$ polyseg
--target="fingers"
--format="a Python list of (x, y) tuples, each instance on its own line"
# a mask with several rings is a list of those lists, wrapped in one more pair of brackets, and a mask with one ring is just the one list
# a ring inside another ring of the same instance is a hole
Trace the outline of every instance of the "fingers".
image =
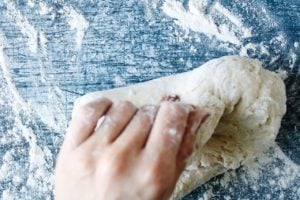
[[(162, 157), (170, 156), (176, 160), (177, 165), (184, 169), (185, 161), (192, 152), (196, 135), (195, 134), (201, 123), (203, 123), (209, 115), (204, 110), (198, 109), (192, 109), (192, 107), (178, 102), (165, 102), (161, 103), (160, 107), (156, 106), (145, 106), (140, 108), (137, 113), (137, 109), (131, 102), (122, 102), (113, 106), (111, 101), (107, 99), (101, 99), (90, 102), (87, 104), (76, 108), (74, 112), (72, 120), (68, 129), (66, 138), (64, 144), (70, 148), (75, 148), (89, 138), (89, 145), (91, 140), (96, 146), (101, 141), (107, 144), (115, 141), (116, 145), (122, 146), (128, 148), (142, 149), (145, 145), (145, 150), (153, 153), (153, 157)], [(97, 121), (98, 125), (96, 129)], [(153, 123), (155, 118), (155, 123)]]
[(176, 158), (177, 153), (180, 147), (181, 142), (184, 134), (187, 123), (189, 111), (190, 111), (191, 107), (184, 104), (171, 102), (162, 102), (157, 115), (150, 135), (146, 145), (145, 150), (152, 153), (154, 158), (158, 157), (158, 159), (161, 158), (169, 157), (168, 159)]
[(184, 170), (185, 164), (186, 159), (192, 154), (196, 137), (196, 134), (202, 124), (206, 121), (209, 116), (209, 113), (208, 113), (202, 109), (198, 108), (194, 109), (196, 110), (191, 111), (188, 118), (188, 122), (186, 128), (185, 133), (183, 137), (180, 149), (177, 156), (177, 164), (179, 173), (180, 173)]
[(110, 109), (104, 117), (102, 122), (91, 137), (92, 142), (96, 143), (103, 142), (107, 144), (113, 142), (121, 133), (135, 114), (137, 110), (137, 108), (131, 103), (127, 101), (123, 101), (116, 105), (111, 107)]
[(130, 148), (141, 149), (144, 145), (145, 144), (151, 129), (157, 112), (159, 107), (150, 105), (148, 106), (144, 106), (140, 108), (129, 124), (124, 131), (115, 142), (117, 146), (122, 146), (126, 148)]
[(70, 123), (63, 146), (70, 149), (75, 148), (85, 141), (92, 133), (94, 130), (96, 126), (98, 119), (108, 110), (112, 103), (109, 99), (103, 98), (102, 98), (87, 103), (76, 108), (74, 110), (71, 122)]

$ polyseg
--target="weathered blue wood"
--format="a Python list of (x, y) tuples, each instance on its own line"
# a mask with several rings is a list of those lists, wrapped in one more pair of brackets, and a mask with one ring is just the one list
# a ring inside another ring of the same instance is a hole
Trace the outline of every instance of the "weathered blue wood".
[[(14, 141), (8, 133), (13, 127), (17, 117), (32, 130), (37, 139), (37, 144), (42, 147), (46, 146), (51, 152), (51, 156), (47, 156), (47, 172), (53, 172), (56, 154), (63, 139), (66, 122), (70, 117), (74, 100), (78, 97), (89, 92), (127, 85), (190, 70), (213, 58), (231, 54), (240, 54), (239, 49), (234, 47), (230, 53), (211, 44), (213, 39), (209, 39), (202, 35), (200, 44), (193, 39), (179, 40), (182, 32), (178, 26), (159, 9), (152, 9), (152, 18), (147, 17), (147, 4), (143, 1), (136, 0), (68, 1), (55, 3), (49, 0), (42, 1), (53, 9), (45, 15), (40, 15), (37, 1), (31, 8), (25, 0), (12, 1), (17, 9), (39, 33), (43, 33), (47, 39), (46, 47), (39, 40), (36, 53), (31, 52), (28, 47), (27, 38), (23, 33), (8, 9), (6, 1), (0, 1), (0, 30), (4, 35), (6, 44), (4, 51), (10, 62), (9, 70), (12, 81), (23, 100), (33, 106), (33, 111), (39, 113), (39, 108), (35, 109), (35, 105), (45, 105), (58, 127), (52, 127), (36, 114), (25, 111), (14, 113), (13, 109), (15, 100), (3, 70), (0, 71), (0, 100), (5, 103), (0, 103), (0, 139), (7, 140), (0, 143), (0, 158), (8, 151), (16, 152), (12, 160), (20, 165), (14, 167), (17, 174), (21, 173), (22, 181), (18, 184), (8, 179), (0, 179), (0, 193), (8, 189), (25, 196), (21, 199), (53, 199), (50, 184), (44, 192), (25, 185), (29, 177), (29, 145), (27, 140)], [(281, 69), (287, 71), (288, 77), (285, 81), (287, 90), (288, 102), (288, 111), (282, 122), (282, 127), (276, 141), (286, 155), (295, 163), (300, 164), (300, 75), (300, 62), (298, 57), (294, 67), (290, 68), (289, 54), (295, 42), (300, 42), (300, 0), (283, 1), (279, 0), (244, 1), (259, 5), (263, 5), (272, 15), (279, 25), (273, 28), (264, 28), (257, 25), (258, 18), (246, 17), (252, 13), (241, 6), (241, 1), (224, 1), (220, 2), (228, 8), (238, 12), (253, 29), (254, 36), (246, 39), (243, 43), (269, 41), (279, 32), (283, 32), (288, 40), (286, 46), (279, 50), (274, 46), (269, 49), (271, 56), (253, 53), (249, 56), (262, 60), (267, 68), (274, 71)], [(278, 199), (279, 192), (284, 194), (286, 199), (300, 199), (300, 194), (294, 193), (294, 188), (300, 187), (300, 180), (295, 181), (294, 186), (283, 191), (274, 191), (268, 181), (269, 176), (263, 176), (259, 181), (260, 186), (258, 192), (248, 185), (239, 186), (237, 181), (232, 184), (233, 191), (228, 191), (217, 185), (213, 187), (213, 192), (217, 195), (212, 199), (224, 199), (225, 194), (235, 199), (265, 199), (265, 194), (271, 194), (270, 199)], [(82, 14), (89, 23), (80, 49), (76, 49), (75, 30), (71, 30), (66, 15), (62, 12), (65, 5), (70, 6), (76, 11)], [(215, 184), (214, 180), (197, 189), (184, 199), (197, 199), (208, 187)], [(190, 53), (191, 45), (197, 49), (197, 53)], [(277, 55), (278, 59), (270, 64), (271, 57)], [(238, 170), (238, 177), (242, 177), (243, 172)], [(43, 178), (39, 178), (37, 184), (42, 184)], [(5, 162), (0, 159), (0, 166)], [(298, 48), (297, 53), (299, 58), (300, 53)], [(175, 29), (179, 34), (174, 34)], [(42, 112), (45, 116), (49, 113)]]

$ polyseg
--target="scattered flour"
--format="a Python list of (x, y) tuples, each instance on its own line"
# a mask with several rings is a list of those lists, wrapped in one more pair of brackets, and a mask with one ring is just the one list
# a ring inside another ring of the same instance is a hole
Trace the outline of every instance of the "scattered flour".
[(200, 200), (210, 200), (214, 195), (212, 191), (212, 189), (211, 189), (207, 191), (203, 194), (203, 198), (198, 199)]
[[(165, 0), (161, 8), (165, 14), (174, 19), (175, 24), (179, 25), (179, 29), (174, 29), (173, 33), (179, 42), (185, 42), (196, 41), (190, 49), (190, 52), (193, 53), (206, 46), (201, 44), (201, 40), (197, 33), (200, 33), (207, 37), (219, 41), (215, 44), (215, 49), (221, 49), (228, 52), (234, 52), (238, 51), (240, 56), (252, 57), (256, 57), (267, 60), (266, 64), (273, 64), (279, 60), (282, 52), (290, 51), (287, 59), (289, 60), (288, 66), (293, 69), (298, 58), (296, 53), (299, 49), (299, 42), (295, 42), (293, 47), (289, 48), (287, 42), (287, 37), (284, 32), (279, 31), (274, 34), (275, 36), (269, 40), (263, 41), (251, 41), (250, 37), (256, 37), (256, 33), (244, 23), (245, 19), (240, 16), (235, 14), (222, 5), (220, 1), (215, 1), (211, 4), (206, 0), (189, 0), (186, 6), (183, 1), (169, 0)], [(266, 194), (266, 199), (273, 199), (275, 194), (279, 193), (278, 198), (283, 200), (287, 189), (295, 191), (295, 198), (299, 197), (300, 190), (296, 191), (300, 184), (299, 166), (286, 157), (279, 147), (275, 143), (273, 147), (263, 154), (258, 156), (256, 160), (248, 163), (237, 172), (233, 171), (227, 172), (220, 178), (214, 180), (202, 187), (203, 195), (198, 199), (213, 198), (223, 194), (216, 191), (213, 192), (213, 187), (217, 185), (223, 188), (222, 191), (227, 190), (234, 195), (227, 195), (225, 199), (233, 199), (244, 196), (242, 192), (236, 190), (239, 184), (251, 186), (253, 191), (258, 191), (265, 193), (264, 185), (259, 185), (267, 180), (272, 188), (266, 191), (274, 194)], [(254, 11), (251, 9), (257, 9), (255, 13), (259, 28), (265, 26), (266, 30), (279, 26), (275, 19), (263, 5), (258, 7), (250, 5), (251, 3), (243, 2), (243, 8), (247, 11)], [(277, 71), (283, 80), (288, 78), (288, 72), (279, 68)], [(186, 65), (191, 61), (180, 58), (180, 62)], [(215, 16), (222, 16), (221, 20)], [(187, 33), (181, 33), (180, 29), (181, 29)], [(234, 44), (233, 46), (226, 44)]]
[(116, 75), (114, 79), (114, 81), (117, 87), (118, 86), (123, 86), (127, 83), (126, 82), (120, 75)]
[(28, 6), (33, 7), (34, 7), (35, 3), (35, 0), (28, 0), (27, 3)]
[(37, 53), (37, 52), (38, 45), (37, 40), (39, 34), (42, 38), (46, 38), (44, 34), (40, 31), (38, 32), (33, 25), (30, 24), (28, 20), (24, 17), (20, 11), (16, 9), (15, 3), (9, 0), (4, 0), (5, 5), (6, 4), (8, 12), (7, 11), (8, 16), (8, 20), (9, 19), (19, 28), (21, 32), (27, 39), (27, 44), (30, 51), (35, 54)]
[[(275, 35), (270, 40), (260, 41), (251, 40), (251, 38), (255, 38), (258, 33), (253, 31), (245, 22), (247, 20), (229, 10), (218, 1), (198, 0), (189, 0), (186, 6), (183, 1), (171, 0), (165, 0), (161, 8), (161, 10), (168, 16), (174, 19), (174, 22), (186, 33), (182, 33), (179, 29), (175, 29), (173, 33), (180, 43), (195, 40), (196, 42), (191, 50), (191, 54), (198, 49), (205, 48), (206, 43), (203, 44), (197, 33), (200, 33), (207, 37), (212, 39), (212, 45), (214, 45), (215, 49), (221, 49), (229, 53), (236, 52), (241, 56), (252, 57), (256, 57), (262, 60), (267, 64), (273, 64), (279, 59), (282, 51), (288, 51), (287, 36), (281, 31), (277, 31), (273, 33)], [(246, 12), (252, 12), (255, 14), (248, 16), (257, 22), (257, 26), (262, 27), (267, 30), (280, 26), (263, 5), (253, 5), (248, 2), (238, 2)], [(289, 60), (289, 64), (290, 68), (293, 68), (297, 59), (297, 54), (295, 53), (299, 47), (299, 45), (296, 41), (294, 47), (290, 49)], [(152, 8), (148, 5), (148, 9)], [(186, 59), (186, 64), (189, 62)]]
[[(0, 181), (2, 193), (0, 198), (5, 200), (16, 199), (30, 199), (34, 193), (36, 199), (51, 199), (51, 192), (53, 188), (54, 152), (39, 140), (39, 128), (35, 121), (37, 117), (50, 128), (61, 133), (66, 124), (66, 117), (52, 112), (57, 108), (61, 109), (65, 106), (58, 100), (64, 96), (59, 88), (48, 85), (47, 78), (43, 64), (40, 68), (41, 78), (49, 89), (49, 100), (56, 102), (52, 105), (46, 106), (26, 102), (19, 93), (11, 76), (11, 63), (4, 50), (9, 46), (5, 37), (0, 27), (0, 108), (8, 106), (9, 110), (1, 110), (4, 116), (0, 114), (1, 119), (12, 123), (12, 127), (0, 127), (0, 147), (8, 150), (0, 157)], [(242, 56), (250, 56), (254, 54), (271, 58), (269, 62), (271, 64), (277, 61), (281, 50), (287, 48), (287, 36), (281, 31), (269, 41), (248, 42), (248, 39), (255, 35), (254, 31), (245, 23), (245, 19), (228, 9), (219, 1), (215, 1), (211, 6), (207, 0), (190, 0), (186, 7), (180, 1), (172, 0), (163, 1), (161, 8), (159, 0), (143, 0), (146, 12), (146, 17), (150, 23), (154, 17), (153, 10), (160, 10), (173, 19), (178, 26), (172, 29), (178, 43), (182, 43), (196, 39), (190, 49), (191, 54), (195, 54), (204, 46), (200, 45), (203, 39), (196, 34), (192, 35), (191, 32), (198, 33), (218, 41), (216, 47), (231, 52), (238, 50)], [(245, 185), (252, 186), (253, 191), (263, 191), (264, 186), (259, 184), (262, 179), (267, 179), (271, 187), (271, 192), (278, 195), (278, 199), (285, 199), (285, 190), (289, 189), (296, 197), (300, 197), (299, 174), (299, 167), (285, 156), (276, 144), (270, 150), (261, 155), (253, 162), (248, 163), (238, 171), (231, 171), (226, 173), (220, 178), (214, 180), (204, 186), (202, 197), (198, 198), (204, 200), (218, 197), (219, 193), (212, 188), (215, 186), (219, 186), (233, 194), (243, 193), (235, 190), (241, 182)], [(41, 53), (44, 59), (49, 59), (47, 52), (48, 41), (46, 34), (33, 25), (17, 7), (15, 1), (9, 0), (3, 0), (7, 9), (6, 16), (7, 20), (19, 30), (24, 37), (28, 50), (33, 54)], [(86, 32), (90, 24), (80, 11), (64, 3), (61, 10), (62, 14), (66, 15), (67, 22), (71, 30), (75, 31), (75, 37), (76, 51), (80, 50)], [(28, 0), (27, 5), (32, 9), (37, 7), (37, 13), (42, 16), (52, 13), (54, 9), (44, 1)], [(262, 5), (256, 8), (261, 24), (272, 27), (278, 26), (276, 21)], [(296, 52), (299, 48), (299, 42), (295, 42), (289, 53), (289, 65), (292, 70), (295, 66), (298, 58)], [(121, 76), (117, 75), (114, 80), (116, 86), (122, 86), (127, 83)], [(61, 138), (53, 136), (53, 141), (46, 141), (56, 146), (60, 144)], [(133, 74), (140, 70), (134, 67), (128, 67), (127, 72)], [(183, 58), (178, 58), (182, 64), (192, 65), (190, 61)], [(278, 72), (283, 78), (287, 78), (287, 71), (279, 70)], [(242, 3), (245, 9), (251, 9), (250, 3), (246, 1)], [(235, 199), (234, 196), (226, 195), (223, 199)], [(278, 50), (273, 52), (269, 49), (272, 45)], [(272, 194), (266, 194), (266, 199), (272, 199)], [(16, 159), (15, 154), (20, 154), (21, 158)], [(148, 66), (153, 66), (155, 61), (151, 61)], [(187, 32), (181, 35), (181, 29)], [(155, 57), (155, 52), (150, 54)], [(160, 64), (156, 63), (158, 69)]]
[(281, 80), (286, 80), (288, 77), (288, 72), (284, 70), (280, 69), (276, 71), (278, 75), (283, 79)]
[(71, 29), (76, 31), (76, 39), (75, 37), (76, 43), (76, 49), (79, 50), (80, 50), (85, 33), (89, 26), (89, 24), (88, 22), (83, 15), (70, 6), (65, 5), (63, 8), (64, 13), (66, 14), (68, 18), (68, 22)]
[(138, 69), (135, 67), (128, 67), (127, 70), (127, 72), (133, 74), (137, 74), (138, 73)]
[(5, 53), (4, 54), (4, 49), (7, 46), (4, 34), (1, 31), (0, 34), (0, 64), (4, 78), (5, 78), (7, 85), (15, 98), (14, 97), (15, 102), (18, 106), (17, 110), (18, 109), (25, 105), (24, 104), (23, 100), (19, 94), (12, 80), (9, 70), (10, 68), (9, 59)]
[[(10, 109), (9, 114), (1, 120), (10, 120), (12, 128), (3, 133), (2, 132), (3, 130), (0, 126), (1, 135), (0, 146), (7, 150), (2, 158), (0, 172), (0, 180), (3, 187), (2, 199), (18, 199), (23, 198), (22, 196), (26, 194), (26, 189), (24, 193), (17, 192), (17, 187), (22, 182), (27, 182), (27, 186), (35, 190), (42, 191), (50, 191), (53, 187), (51, 178), (53, 171), (51, 164), (52, 154), (45, 150), (48, 154), (46, 155), (44, 150), (48, 147), (40, 147), (38, 144), (38, 137), (30, 126), (34, 123), (33, 111), (20, 95), (13, 81), (9, 70), (10, 68), (10, 62), (4, 51), (7, 45), (5, 36), (0, 31), (0, 63), (2, 75), (6, 83), (1, 85), (1, 90), (0, 97)], [(26, 152), (27, 155), (26, 165), (21, 166), (20, 160), (15, 160), (14, 154), (18, 154), (21, 156)], [(14, 185), (3, 184), (9, 180), (11, 180)], [(20, 147), (19, 143), (28, 144)], [(10, 117), (13, 119), (5, 119)]]
[[(204, 199), (208, 196), (213, 197), (218, 197), (222, 195), (222, 192), (227, 191), (223, 199), (236, 199), (241, 197), (245, 197), (245, 193), (253, 192), (252, 199), (257, 199), (261, 197), (259, 194), (263, 193), (267, 199), (283, 199), (287, 189), (293, 192), (296, 200), (299, 194), (300, 167), (294, 163), (283, 153), (278, 145), (274, 144), (272, 147), (259, 156), (253, 161), (245, 164), (243, 167), (238, 170), (227, 172), (223, 175), (210, 181), (210, 184), (207, 184), (201, 187), (201, 193), (199, 199)], [(251, 188), (238, 187), (241, 185), (250, 187)], [(212, 190), (215, 188), (221, 188), (218, 190)], [(270, 184), (266, 185), (266, 181)]]
[(297, 56), (298, 55), (294, 52), (290, 52), (290, 68), (293, 68), (296, 62)]
[(251, 37), (251, 29), (245, 27), (240, 19), (234, 15), (227, 9), (217, 2), (213, 8), (225, 17), (226, 17), (231, 24), (236, 26), (236, 28), (231, 28), (233, 27), (225, 23), (218, 26), (216, 21), (212, 15), (207, 15), (205, 11), (208, 1), (189, 0), (188, 9), (186, 9), (180, 1), (172, 0), (167, 0), (163, 5), (162, 9), (165, 13), (171, 17), (176, 19), (175, 23), (184, 28), (188, 30), (189, 29), (196, 32), (200, 32), (210, 37), (214, 37), (219, 40), (232, 43), (232, 44), (241, 45), (241, 40), (242, 38), (237, 35), (239, 34), (243, 34), (243, 37)]
[(48, 5), (44, 2), (39, 2), (39, 14), (41, 15), (45, 15), (51, 12), (53, 9), (47, 6)]

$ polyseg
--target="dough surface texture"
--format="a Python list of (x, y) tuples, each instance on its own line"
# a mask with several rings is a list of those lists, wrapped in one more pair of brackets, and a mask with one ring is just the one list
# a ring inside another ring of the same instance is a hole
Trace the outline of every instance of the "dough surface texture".
[(195, 148), (194, 152), (188, 161), (187, 167), (181, 176), (172, 197), (174, 199), (181, 197), (213, 177), (230, 169), (235, 169), (250, 160), (254, 158), (268, 147), (274, 141), (279, 130), (282, 118), (286, 110), (286, 100), (285, 87), (281, 78), (275, 73), (264, 69), (259, 61), (237, 56), (228, 56), (212, 60), (197, 68), (191, 71), (184, 73), (161, 78), (127, 87), (91, 93), (79, 98), (75, 103), (75, 108), (90, 101), (103, 97), (109, 98), (114, 102), (125, 100), (132, 101), (136, 106), (140, 106), (150, 104), (159, 104), (163, 97), (170, 95), (178, 95), (182, 102), (201, 107), (208, 111), (211, 115), (198, 132)]

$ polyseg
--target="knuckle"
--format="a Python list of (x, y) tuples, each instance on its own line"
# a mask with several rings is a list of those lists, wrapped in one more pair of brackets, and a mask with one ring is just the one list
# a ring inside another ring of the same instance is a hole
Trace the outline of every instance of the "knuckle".
[(82, 109), (91, 108), (99, 108), (97, 107), (104, 105), (102, 104), (107, 105), (108, 105), (112, 103), (110, 99), (103, 97), (102, 98), (87, 100), (89, 101), (85, 101), (79, 102), (81, 103), (77, 106)]
[(121, 108), (129, 109), (127, 108), (131, 109), (129, 108), (134, 108), (135, 106), (129, 101), (121, 101), (119, 104)]
[(108, 103), (109, 104), (113, 102), (109, 99), (105, 97), (103, 97), (99, 99), (99, 103)]
[(170, 115), (174, 116), (183, 117), (187, 115), (190, 111), (190, 107), (187, 105), (181, 103), (173, 102), (164, 102), (162, 105), (162, 107), (167, 114)]
[(147, 106), (140, 107), (142, 108), (139, 110), (140, 115), (142, 115), (142, 117), (146, 118), (146, 120), (150, 121), (148, 122), (153, 122), (155, 117), (158, 110), (158, 106), (151, 105), (147, 105)]
[(105, 158), (105, 162), (104, 162), (108, 172), (109, 172), (112, 177), (116, 177), (121, 176), (125, 169), (125, 155), (122, 153), (115, 153), (115, 154), (108, 156)]
[(89, 154), (83, 153), (79, 153), (79, 155), (77, 155), (76, 160), (77, 160), (77, 164), (76, 165), (78, 166), (79, 170), (85, 171), (89, 171), (93, 170), (94, 166), (95, 168), (95, 163), (94, 159), (90, 156), (86, 156)]
[(73, 113), (73, 117), (79, 117), (79, 118), (83, 116), (87, 119), (93, 119), (101, 113), (103, 109), (104, 109), (110, 106), (112, 103), (109, 99), (105, 98), (99, 98), (101, 99), (93, 100), (92, 100), (75, 105)]
[(128, 101), (121, 101), (121, 103), (120, 101), (116, 107), (116, 109), (124, 111), (133, 112), (137, 110), (136, 106), (132, 103)]

